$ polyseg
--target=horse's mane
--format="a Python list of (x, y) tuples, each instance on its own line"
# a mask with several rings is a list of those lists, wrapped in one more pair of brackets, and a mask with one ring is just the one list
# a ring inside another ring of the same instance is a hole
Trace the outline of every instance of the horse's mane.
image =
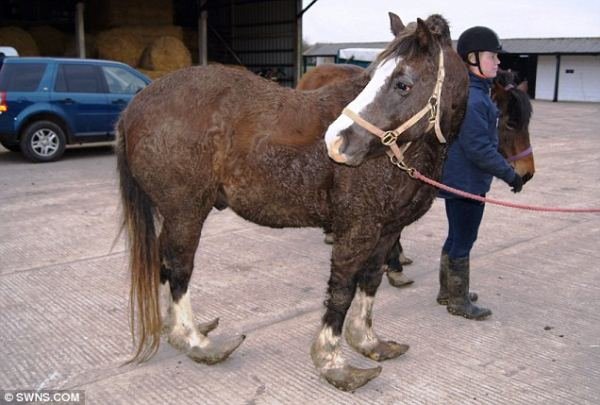
[[(372, 64), (367, 68), (369, 73), (383, 61), (395, 57), (402, 57), (410, 59), (422, 53), (416, 33), (417, 23), (411, 22), (406, 27), (388, 46), (385, 50), (381, 52)], [(433, 14), (424, 21), (430, 31), (435, 42), (442, 46), (451, 46), (451, 41), (449, 25), (447, 21), (440, 14)]]
[(509, 71), (499, 70), (494, 82), (498, 85), (504, 88), (507, 93), (509, 98), (507, 104), (508, 125), (517, 130), (522, 130), (528, 127), (532, 113), (532, 106), (528, 94), (516, 86), (518, 78), (516, 73)]

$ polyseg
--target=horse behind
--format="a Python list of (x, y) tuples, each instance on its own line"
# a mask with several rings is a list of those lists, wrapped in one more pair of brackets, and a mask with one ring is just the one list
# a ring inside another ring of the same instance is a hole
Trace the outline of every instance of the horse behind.
[[(204, 222), (213, 207), (229, 207), (245, 219), (270, 227), (322, 227), (332, 229), (335, 235), (325, 309), (320, 330), (311, 347), (311, 357), (319, 373), (330, 383), (341, 390), (354, 390), (379, 375), (382, 367), (356, 368), (347, 363), (341, 349), (343, 325), (347, 343), (358, 352), (378, 362), (404, 354), (409, 346), (379, 338), (373, 329), (372, 313), (375, 296), (382, 279), (381, 267), (401, 228), (423, 215), (431, 205), (436, 193), (390, 164), (379, 141), (359, 157), (369, 159), (356, 168), (333, 163), (323, 142), (323, 134), (344, 126), (348, 118), (340, 113), (347, 105), (359, 114), (369, 113), (379, 127), (393, 129), (412, 118), (415, 111), (431, 105), (432, 95), (443, 88), (440, 107), (432, 117), (450, 142), (456, 134), (464, 114), (467, 92), (467, 76), (465, 67), (451, 45), (446, 21), (436, 14), (423, 21), (419, 19), (410, 30), (401, 30), (392, 17), (391, 26), (395, 38), (370, 69), (352, 79), (309, 92), (287, 89), (247, 72), (218, 65), (181, 69), (154, 82), (135, 97), (123, 113), (117, 125), (117, 157), (124, 222), (128, 230), (130, 254), (132, 325), (137, 325), (137, 349), (134, 359), (146, 360), (159, 348), (161, 330), (165, 331), (169, 343), (196, 361), (211, 364), (225, 360), (242, 342), (245, 336), (234, 337), (218, 344), (207, 336), (217, 323), (195, 324), (188, 287)], [(436, 178), (440, 175), (446, 148), (429, 130), (429, 119), (417, 120), (396, 143), (412, 142), (405, 159), (422, 173)], [(443, 35), (429, 28), (431, 20), (443, 25)], [(164, 303), (159, 305), (159, 290), (164, 292)], [(165, 304), (167, 311), (161, 320), (160, 308)], [(354, 300), (356, 311), (347, 311)]]

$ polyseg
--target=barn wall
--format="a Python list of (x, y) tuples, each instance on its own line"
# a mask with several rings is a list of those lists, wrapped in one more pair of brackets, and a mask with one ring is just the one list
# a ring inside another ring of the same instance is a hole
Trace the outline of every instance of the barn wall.
[(600, 55), (563, 55), (561, 61), (558, 97), (558, 101), (587, 101), (596, 102), (600, 101)]
[(555, 83), (556, 67), (556, 56), (552, 55), (540, 55), (538, 59), (536, 75), (536, 86), (535, 91), (536, 99), (543, 100), (553, 100)]

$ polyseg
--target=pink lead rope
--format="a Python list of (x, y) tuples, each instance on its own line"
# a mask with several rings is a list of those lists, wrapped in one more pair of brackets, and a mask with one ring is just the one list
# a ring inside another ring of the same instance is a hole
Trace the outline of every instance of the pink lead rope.
[(408, 173), (411, 177), (422, 181), (430, 185), (445, 191), (467, 198), (483, 202), (507, 207), (534, 211), (553, 212), (576, 213), (600, 213), (600, 208), (569, 208), (547, 207), (536, 206), (512, 203), (480, 196), (450, 187), (431, 179), (423, 175), (415, 169), (411, 169)]

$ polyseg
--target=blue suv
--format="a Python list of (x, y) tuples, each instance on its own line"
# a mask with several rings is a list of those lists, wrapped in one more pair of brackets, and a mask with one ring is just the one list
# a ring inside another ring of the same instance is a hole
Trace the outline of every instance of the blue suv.
[(33, 162), (46, 162), (55, 160), (61, 157), (67, 144), (113, 140), (115, 136), (114, 128), (119, 115), (134, 95), (150, 83), (150, 79), (131, 67), (122, 63), (102, 60), (30, 57), (7, 57), (0, 61), (0, 143), (9, 150), (22, 153)]

